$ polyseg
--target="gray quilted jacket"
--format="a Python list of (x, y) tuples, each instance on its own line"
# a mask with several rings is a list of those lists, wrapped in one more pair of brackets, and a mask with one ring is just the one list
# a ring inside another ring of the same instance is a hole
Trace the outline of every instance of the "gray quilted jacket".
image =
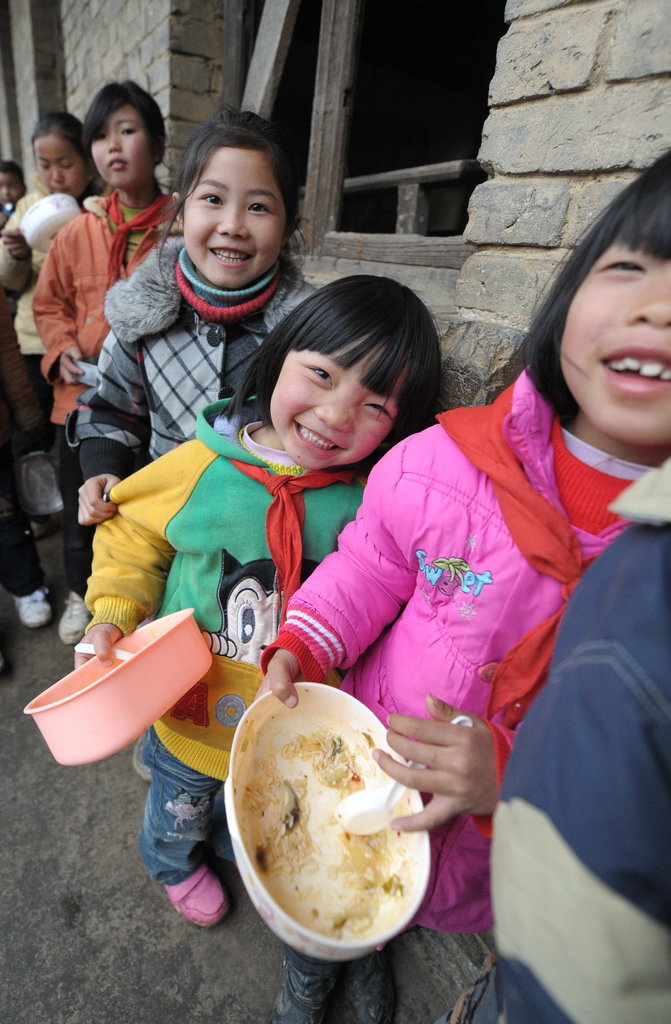
[(242, 377), (249, 359), (265, 336), (290, 310), (313, 291), (290, 260), (283, 258), (281, 283), (266, 307), (231, 326), (203, 321), (184, 300), (175, 281), (175, 265), (184, 240), (170, 237), (162, 248), (154, 250), (129, 278), (117, 282), (106, 295), (105, 314), (111, 327), (100, 354), (98, 365), (99, 385), (81, 394), (78, 407), (69, 417), (67, 426), (69, 445), (78, 447), (84, 478), (108, 472), (124, 478), (148, 457), (152, 460), (186, 440), (194, 438), (197, 413), (206, 404), (231, 395)]

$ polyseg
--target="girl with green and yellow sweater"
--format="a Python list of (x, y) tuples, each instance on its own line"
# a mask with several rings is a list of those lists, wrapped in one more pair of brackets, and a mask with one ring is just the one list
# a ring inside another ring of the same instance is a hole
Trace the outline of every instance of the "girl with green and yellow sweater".
[(276, 638), (288, 599), (321, 559), (334, 548), (338, 533), (356, 514), (363, 488), (358, 474), (389, 445), (430, 423), (438, 397), (440, 362), (437, 335), (428, 310), (411, 290), (389, 279), (359, 275), (329, 284), (296, 306), (262, 343), (235, 398), (208, 405), (198, 416), (195, 440), (186, 442), (114, 486), (111, 496), (119, 511), (96, 529), (92, 574), (85, 602), (93, 615), (87, 636), (103, 663), (111, 663), (110, 646), (148, 616), (191, 607), (214, 655), (209, 672), (156, 723), (143, 754), (152, 774), (139, 848), (151, 878), (163, 884), (171, 902), (187, 921), (206, 927), (217, 923), (229, 909), (228, 895), (204, 860), (214, 798), (227, 774), (233, 731), (260, 684), (259, 660), (262, 650)]

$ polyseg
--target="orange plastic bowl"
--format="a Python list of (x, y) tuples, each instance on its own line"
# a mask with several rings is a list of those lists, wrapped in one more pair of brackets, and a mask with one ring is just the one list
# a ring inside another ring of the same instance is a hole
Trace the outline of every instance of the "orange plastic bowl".
[(72, 765), (100, 760), (117, 752), (135, 740), (205, 674), (211, 663), (212, 655), (193, 616), (193, 609), (186, 609), (145, 624), (120, 641), (118, 646), (134, 654), (129, 660), (116, 662), (112, 667), (104, 667), (95, 656), (34, 698), (23, 710), (33, 717), (55, 759), (61, 764)]

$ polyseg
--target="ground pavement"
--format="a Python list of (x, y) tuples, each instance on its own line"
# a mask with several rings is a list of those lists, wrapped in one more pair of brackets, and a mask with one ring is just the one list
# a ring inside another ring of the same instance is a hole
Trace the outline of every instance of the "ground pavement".
[[(0, 861), (0, 1018), (1, 1024), (264, 1024), (281, 978), (281, 942), (263, 924), (250, 902), (233, 865), (217, 862), (233, 898), (233, 909), (224, 922), (210, 931), (187, 925), (170, 906), (161, 888), (147, 879), (135, 845), (147, 787), (132, 771), (130, 748), (96, 764), (68, 767), (56, 764), (33, 721), (21, 711), (29, 700), (69, 670), (73, 653), (59, 641), (56, 625), (28, 631), (18, 623), (10, 596), (0, 590), (0, 645), (9, 665), (0, 678), (0, 773), (5, 794), (2, 830), (4, 853)], [(389, 947), (399, 990), (395, 1024), (430, 1024), (477, 973), (488, 952), (489, 936), (441, 936), (420, 928), (397, 938)], [(58, 614), (62, 608), (66, 590), (60, 565), (60, 532), (37, 542)], [(340, 992), (336, 992), (325, 1024), (354, 1024)]]

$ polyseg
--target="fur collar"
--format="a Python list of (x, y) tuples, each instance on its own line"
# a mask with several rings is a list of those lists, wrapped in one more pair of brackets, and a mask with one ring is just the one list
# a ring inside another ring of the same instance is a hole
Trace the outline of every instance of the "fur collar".
[[(180, 237), (168, 237), (163, 245), (153, 250), (128, 278), (118, 281), (107, 293), (104, 307), (106, 317), (115, 335), (127, 342), (136, 342), (143, 337), (167, 331), (177, 321), (183, 301), (175, 279), (175, 265), (184, 240)], [(290, 259), (281, 256), (282, 279), (276, 295), (282, 299), (301, 282), (301, 276)], [(263, 309), (257, 316), (263, 317)]]
[(101, 218), (105, 217), (107, 212), (107, 208), (109, 204), (109, 194), (104, 195), (98, 194), (87, 197), (82, 204), (83, 209)]
[(174, 270), (178, 255), (183, 243), (181, 238), (169, 238), (164, 245), (152, 250), (145, 259), (128, 278), (117, 281), (107, 293), (104, 306), (106, 317), (114, 333), (125, 341), (135, 342), (144, 336), (164, 331), (176, 322), (181, 302), (181, 295), (175, 281)]

